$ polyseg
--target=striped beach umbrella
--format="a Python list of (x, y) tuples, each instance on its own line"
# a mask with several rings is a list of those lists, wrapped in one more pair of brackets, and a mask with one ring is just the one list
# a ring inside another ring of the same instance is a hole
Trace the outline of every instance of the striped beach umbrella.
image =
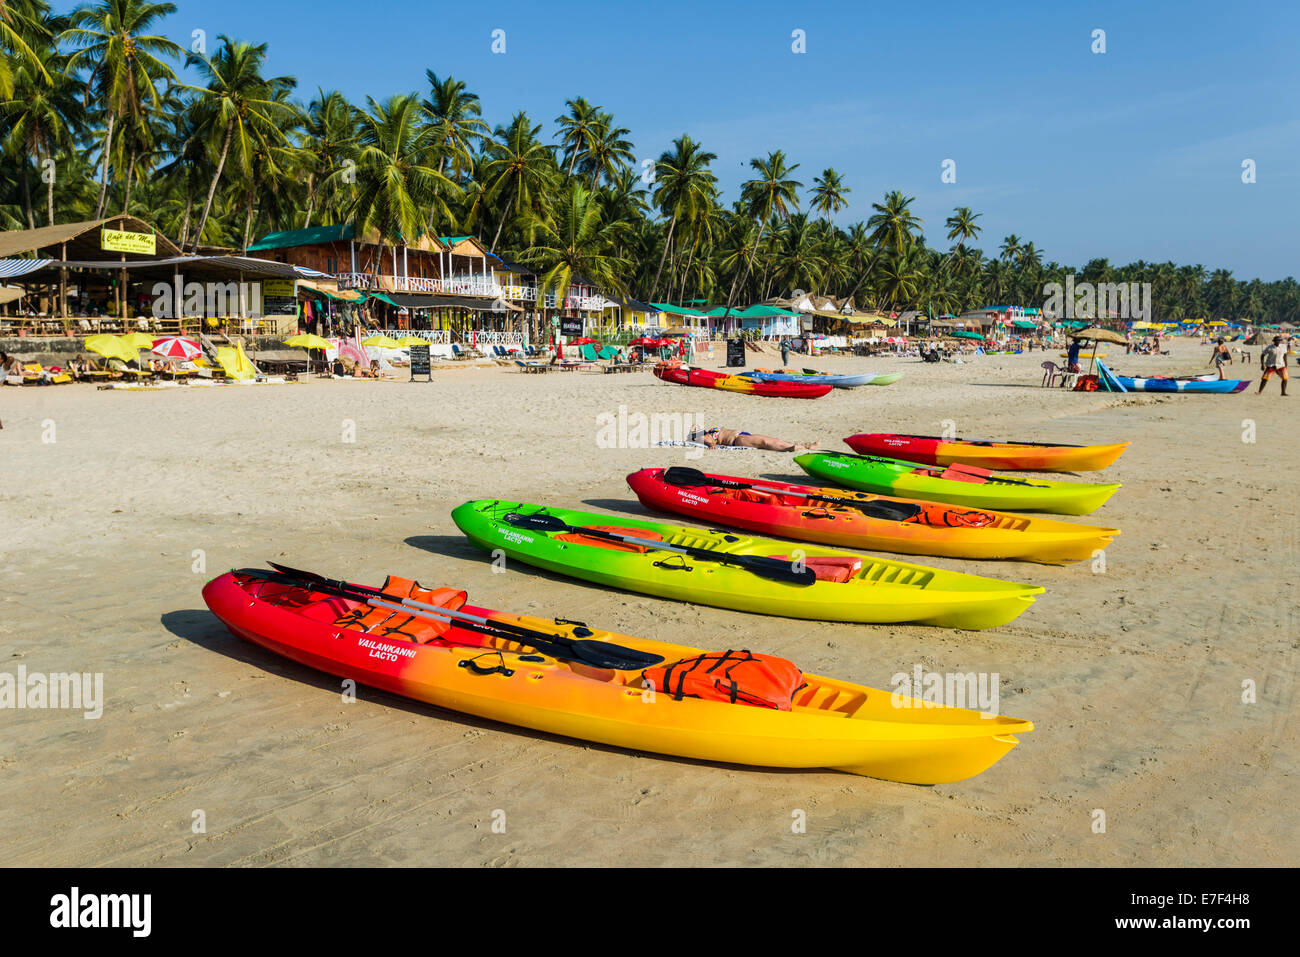
[(191, 339), (181, 336), (166, 336), (154, 340), (151, 352), (169, 359), (192, 360), (202, 355), (202, 350), (198, 343)]

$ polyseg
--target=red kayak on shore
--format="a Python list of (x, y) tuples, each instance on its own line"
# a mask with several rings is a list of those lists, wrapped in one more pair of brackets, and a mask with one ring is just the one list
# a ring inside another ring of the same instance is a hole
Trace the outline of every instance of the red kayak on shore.
[(673, 362), (656, 364), (654, 375), (664, 381), (677, 384), (772, 397), (815, 398), (826, 395), (834, 389), (830, 384), (812, 384), (785, 382), (762, 382), (751, 379), (703, 369), (689, 367)]
[(843, 440), (857, 453), (865, 455), (881, 455), (916, 463), (945, 466), (960, 464), (998, 470), (1014, 470), (1076, 472), (1101, 470), (1114, 463), (1131, 443), (1091, 446), (1060, 445), (1041, 443), (961, 440), (919, 435), (879, 433), (864, 433), (847, 437)]

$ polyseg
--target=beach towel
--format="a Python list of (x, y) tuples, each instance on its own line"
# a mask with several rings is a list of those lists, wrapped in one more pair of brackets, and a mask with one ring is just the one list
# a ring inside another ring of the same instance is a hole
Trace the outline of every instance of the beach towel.
[[(658, 447), (682, 447), (693, 448), (708, 449), (711, 447), (704, 443), (692, 441), (664, 440), (654, 444)], [(749, 446), (736, 446), (718, 445), (711, 448), (727, 451), (753, 451), (756, 450)]]

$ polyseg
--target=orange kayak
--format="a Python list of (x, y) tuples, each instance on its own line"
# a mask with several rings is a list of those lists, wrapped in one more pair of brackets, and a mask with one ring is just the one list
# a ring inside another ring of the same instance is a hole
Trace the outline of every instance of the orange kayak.
[[(1030, 721), (957, 707), (945, 707), (904, 694), (805, 673), (786, 709), (675, 695), (646, 685), (642, 670), (615, 670), (537, 651), (535, 647), (456, 624), (436, 629), (412, 624), (410, 614), (367, 613), (372, 606), (311, 585), (280, 583), (252, 569), (225, 574), (209, 582), (202, 593), (210, 609), (234, 634), (306, 666), (438, 707), (543, 732), (630, 749), (711, 761), (776, 768), (831, 769), (905, 783), (934, 784), (962, 780), (983, 772), (1017, 746), (1017, 735), (1034, 729)], [(428, 595), (439, 606), (494, 626), (523, 628), (551, 635), (610, 642), (672, 664), (702, 654), (700, 648), (610, 633), (569, 620), (516, 615), (463, 604), (466, 593), (444, 587)], [(418, 583), (389, 578), (384, 595), (402, 581), (422, 595)]]
[(843, 440), (857, 453), (867, 455), (880, 455), (922, 464), (939, 465), (965, 464), (995, 470), (1017, 470), (1051, 472), (1077, 472), (1101, 470), (1114, 463), (1131, 443), (1127, 442), (1107, 445), (1081, 446), (1023, 442), (1003, 442), (948, 439), (932, 436), (884, 433), (864, 433), (847, 437)]

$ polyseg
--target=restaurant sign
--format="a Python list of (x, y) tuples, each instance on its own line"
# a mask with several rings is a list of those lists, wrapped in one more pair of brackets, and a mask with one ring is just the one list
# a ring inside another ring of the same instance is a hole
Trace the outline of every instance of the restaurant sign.
[(101, 234), (101, 248), (108, 251), (152, 255), (156, 255), (156, 238), (154, 234), (139, 233), (103, 228)]

